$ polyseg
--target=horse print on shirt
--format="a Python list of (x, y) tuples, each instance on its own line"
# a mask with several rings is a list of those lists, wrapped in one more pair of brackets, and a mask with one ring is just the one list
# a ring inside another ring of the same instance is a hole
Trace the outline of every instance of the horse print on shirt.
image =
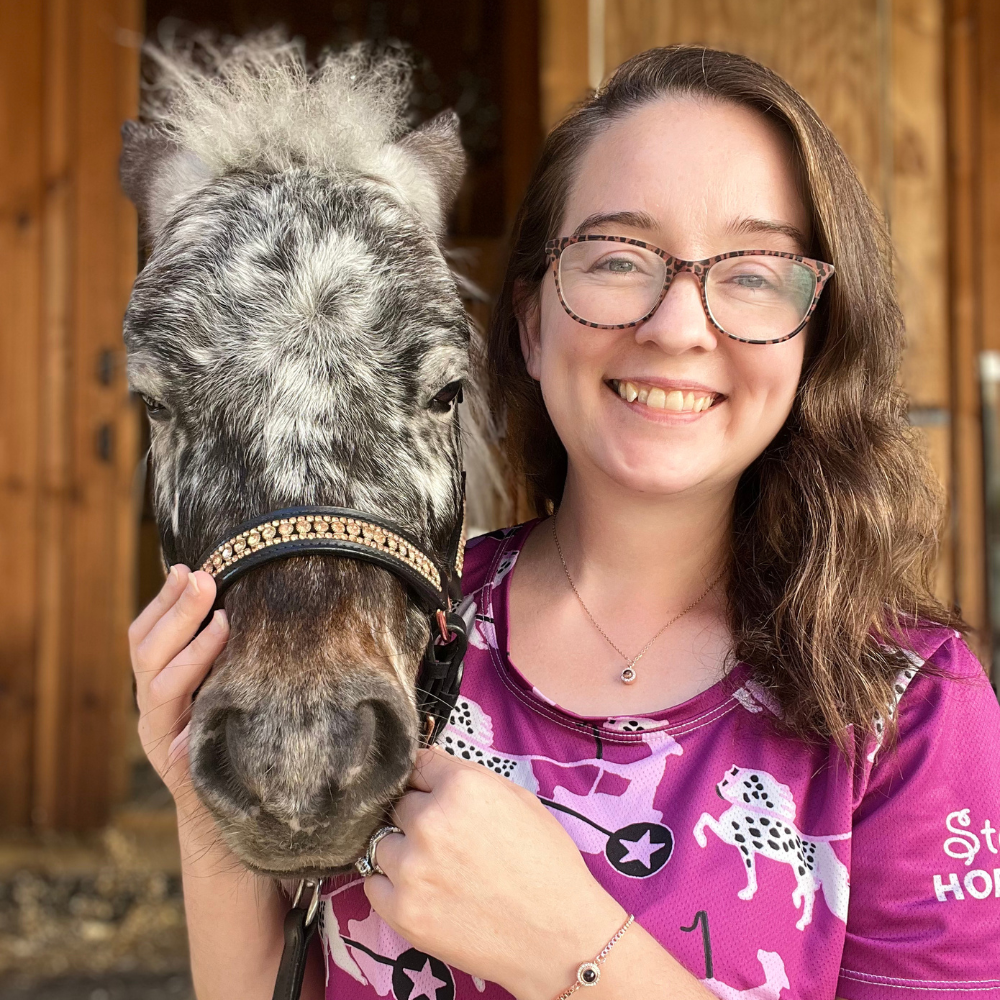
[(692, 833), (701, 848), (707, 847), (706, 827), (712, 830), (720, 840), (737, 848), (742, 855), (747, 869), (748, 885), (737, 893), (741, 899), (751, 900), (757, 892), (756, 855), (791, 865), (796, 877), (796, 887), (792, 894), (792, 904), (803, 912), (795, 927), (801, 930), (811, 923), (816, 892), (821, 888), (828, 907), (833, 914), (846, 923), (849, 894), (849, 877), (847, 869), (834, 852), (829, 842), (851, 838), (851, 833), (819, 837), (805, 836), (794, 825), (796, 806), (789, 788), (764, 771), (733, 766), (716, 788), (720, 797), (733, 804), (717, 819), (703, 812)]
[(783, 960), (779, 954), (759, 949), (756, 955), (765, 975), (765, 982), (761, 985), (744, 990), (732, 987), (714, 978), (700, 980), (719, 1000), (779, 1000), (782, 991), (790, 987)]
[(554, 760), (543, 755), (518, 755), (496, 747), (491, 716), (472, 698), (460, 697), (442, 737), (441, 748), (454, 756), (478, 763), (531, 791), (554, 814), (583, 853), (603, 855), (614, 870), (625, 877), (643, 879), (657, 874), (673, 856), (674, 834), (663, 822), (663, 812), (655, 807), (654, 800), (665, 773), (667, 757), (681, 755), (682, 747), (667, 733), (658, 730), (642, 734), (641, 740), (648, 748), (648, 755), (627, 763), (608, 760), (601, 751), (600, 732), (595, 732), (595, 756), (569, 762)]

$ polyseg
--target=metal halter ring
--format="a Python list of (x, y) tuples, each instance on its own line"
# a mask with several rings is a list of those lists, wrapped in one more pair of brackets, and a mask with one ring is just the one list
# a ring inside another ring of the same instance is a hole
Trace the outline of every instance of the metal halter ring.
[(394, 825), (387, 825), (380, 828), (371, 836), (366, 853), (355, 864), (357, 871), (365, 878), (375, 874), (386, 875), (378, 864), (376, 860), (376, 851), (378, 843), (385, 837), (391, 834), (402, 834), (402, 830)]

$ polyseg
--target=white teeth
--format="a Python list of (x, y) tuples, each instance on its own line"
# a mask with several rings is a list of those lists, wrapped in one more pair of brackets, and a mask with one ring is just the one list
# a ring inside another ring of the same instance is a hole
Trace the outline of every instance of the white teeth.
[(659, 387), (650, 387), (624, 380), (611, 383), (620, 397), (630, 403), (637, 401), (652, 408), (663, 409), (674, 412), (699, 413), (709, 409), (715, 401), (714, 395), (696, 395), (694, 391), (670, 390), (669, 392)]

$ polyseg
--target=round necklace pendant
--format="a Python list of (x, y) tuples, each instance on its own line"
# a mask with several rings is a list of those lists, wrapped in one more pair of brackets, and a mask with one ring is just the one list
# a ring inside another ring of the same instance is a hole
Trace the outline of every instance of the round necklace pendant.
[(620, 677), (622, 682), (627, 685), (631, 684), (637, 679), (637, 674), (634, 668), (630, 665), (622, 670)]

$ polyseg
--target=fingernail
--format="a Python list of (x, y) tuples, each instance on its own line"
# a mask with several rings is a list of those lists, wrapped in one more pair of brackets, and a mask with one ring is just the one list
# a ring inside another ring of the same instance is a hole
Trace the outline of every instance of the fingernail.
[(181, 578), (180, 569), (178, 564), (173, 564), (170, 568), (168, 576), (171, 583), (175, 583)]
[(218, 631), (224, 631), (228, 629), (228, 618), (224, 609), (219, 609), (214, 613), (212, 627)]
[(192, 593), (196, 595), (200, 593), (200, 589), (195, 575), (193, 572), (189, 577), (187, 586), (191, 589)]

